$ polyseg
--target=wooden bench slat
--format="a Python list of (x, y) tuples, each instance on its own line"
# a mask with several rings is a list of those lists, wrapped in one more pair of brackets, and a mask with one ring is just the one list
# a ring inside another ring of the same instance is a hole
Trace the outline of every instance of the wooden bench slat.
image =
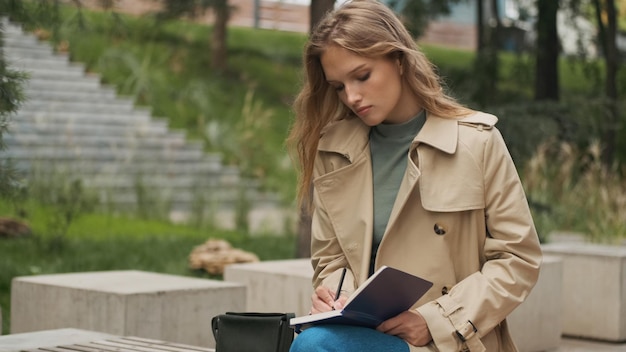
[(95, 341), (90, 343), (82, 344), (77, 344), (77, 346), (94, 348), (95, 349), (99, 352), (137, 352), (136, 350), (132, 349), (126, 349), (114, 346), (109, 346), (101, 344), (102, 341)]
[(103, 352), (103, 350), (98, 348), (91, 347), (85, 346), (79, 344), (75, 344), (73, 345), (63, 345), (58, 347), (63, 348), (64, 348), (66, 352), (70, 352), (74, 351), (79, 352)]
[(131, 351), (142, 352), (156, 352), (160, 351), (167, 352), (207, 352), (212, 350), (206, 350), (206, 349), (199, 351), (191, 346), (179, 344), (175, 344), (163, 341), (143, 339), (138, 341), (130, 339), (121, 338), (117, 339), (111, 339), (94, 342), (94, 344), (100, 344), (109, 348), (123, 348)]
[(111, 348), (122, 349), (135, 352), (152, 352), (164, 350), (157, 345), (148, 346), (144, 345), (143, 346), (139, 345), (128, 344), (123, 342), (118, 342), (114, 340), (103, 340), (96, 343)]
[(133, 342), (138, 343), (158, 344), (163, 348), (167, 348), (172, 351), (186, 351), (211, 352), (215, 352), (215, 349), (208, 348), (178, 343), (164, 341), (148, 339), (134, 336), (127, 336), (119, 338), (129, 343)]

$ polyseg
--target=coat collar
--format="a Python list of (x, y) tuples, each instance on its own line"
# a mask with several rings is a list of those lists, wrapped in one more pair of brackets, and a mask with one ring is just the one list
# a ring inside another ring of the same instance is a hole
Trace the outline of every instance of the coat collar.
[(359, 118), (354, 117), (350, 117), (345, 119), (334, 122), (325, 127), (322, 131), (318, 147), (319, 151), (334, 152), (342, 154), (352, 162), (354, 162), (356, 156), (364, 151), (369, 142), (369, 135), (370, 127), (364, 124)]
[[(367, 146), (369, 142), (369, 135), (370, 127), (366, 125), (359, 119), (355, 117), (345, 119), (335, 122), (323, 129), (318, 148), (321, 151), (328, 151), (340, 153), (352, 161), (354, 161), (354, 157), (363, 151)], [(461, 120), (442, 118), (428, 113), (423, 127), (414, 139), (414, 143), (425, 143), (446, 153), (452, 154), (456, 151), (458, 140), (458, 123), (470, 118), (469, 117)]]
[(458, 139), (458, 120), (454, 119), (446, 119), (432, 115), (427, 115), (426, 122), (420, 131), (414, 139), (414, 142), (427, 144), (448, 154), (453, 154), (456, 150)]

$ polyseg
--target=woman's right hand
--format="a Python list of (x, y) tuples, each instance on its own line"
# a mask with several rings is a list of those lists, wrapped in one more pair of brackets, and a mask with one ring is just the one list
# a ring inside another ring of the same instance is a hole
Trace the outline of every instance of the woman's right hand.
[(336, 302), (334, 299), (336, 292), (327, 287), (323, 286), (318, 286), (312, 296), (312, 303), (311, 314), (312, 314), (334, 310), (338, 310), (342, 309), (348, 297), (341, 295)]

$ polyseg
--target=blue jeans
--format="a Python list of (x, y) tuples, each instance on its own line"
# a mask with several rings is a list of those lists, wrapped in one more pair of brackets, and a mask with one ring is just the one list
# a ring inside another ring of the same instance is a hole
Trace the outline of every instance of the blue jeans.
[(311, 351), (328, 352), (364, 352), (368, 351), (383, 352), (409, 352), (408, 344), (400, 338), (382, 333), (373, 329), (355, 326), (337, 325), (321, 325), (307, 328), (296, 337), (291, 346), (290, 352), (307, 352)]

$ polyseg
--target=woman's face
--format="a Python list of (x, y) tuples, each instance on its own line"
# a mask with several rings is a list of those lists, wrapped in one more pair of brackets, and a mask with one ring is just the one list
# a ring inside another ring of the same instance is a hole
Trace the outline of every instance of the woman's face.
[(349, 108), (367, 125), (374, 126), (382, 123), (395, 124), (406, 122), (419, 113), (420, 107), (408, 88), (403, 83), (400, 61), (396, 59), (386, 58), (373, 59), (361, 56), (336, 45), (332, 45), (321, 55), (321, 62), (327, 81), (336, 91), (341, 101)]

